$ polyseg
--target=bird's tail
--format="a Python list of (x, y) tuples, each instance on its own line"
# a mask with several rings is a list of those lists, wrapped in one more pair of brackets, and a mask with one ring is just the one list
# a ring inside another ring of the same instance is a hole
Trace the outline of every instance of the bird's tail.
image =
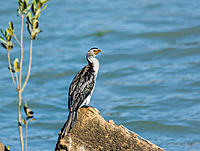
[(77, 117), (78, 112), (77, 111), (73, 111), (69, 113), (68, 118), (64, 125), (64, 127), (61, 134), (61, 138), (62, 138), (69, 133), (72, 129), (74, 124), (75, 124)]

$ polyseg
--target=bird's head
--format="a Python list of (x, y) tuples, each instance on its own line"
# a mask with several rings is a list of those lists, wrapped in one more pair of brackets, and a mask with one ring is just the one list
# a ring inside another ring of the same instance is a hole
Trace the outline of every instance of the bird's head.
[(102, 50), (97, 49), (99, 48), (92, 48), (88, 51), (87, 56), (88, 57), (95, 57), (98, 53), (102, 51)]

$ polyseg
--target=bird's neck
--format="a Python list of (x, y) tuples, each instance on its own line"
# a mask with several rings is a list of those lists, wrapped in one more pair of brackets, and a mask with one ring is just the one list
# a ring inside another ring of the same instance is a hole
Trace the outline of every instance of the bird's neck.
[(96, 74), (98, 73), (99, 67), (99, 63), (98, 59), (95, 58), (95, 57), (89, 56), (91, 57), (87, 57), (88, 62), (90, 66), (92, 66)]

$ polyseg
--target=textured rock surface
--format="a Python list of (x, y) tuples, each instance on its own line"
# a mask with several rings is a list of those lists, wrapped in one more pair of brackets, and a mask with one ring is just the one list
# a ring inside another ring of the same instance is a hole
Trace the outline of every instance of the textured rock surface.
[(81, 150), (86, 151), (163, 151), (163, 149), (159, 147), (144, 139), (135, 133), (130, 131), (124, 127), (116, 125), (111, 119), (109, 122), (105, 121), (103, 117), (102, 117), (97, 109), (90, 107), (88, 108), (83, 108), (79, 109), (79, 111), (77, 121), (74, 127), (70, 133), (63, 138), (58, 138), (58, 141), (55, 150), (58, 151), (77, 151)]

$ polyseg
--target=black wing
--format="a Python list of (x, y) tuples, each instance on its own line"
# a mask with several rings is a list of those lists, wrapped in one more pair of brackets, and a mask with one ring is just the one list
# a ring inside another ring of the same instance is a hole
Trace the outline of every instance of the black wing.
[(93, 90), (95, 83), (95, 73), (92, 67), (88, 65), (86, 65), (74, 78), (71, 84), (69, 89), (68, 102), (68, 107), (70, 111), (73, 111), (78, 110), (78, 109), (91, 92)]

